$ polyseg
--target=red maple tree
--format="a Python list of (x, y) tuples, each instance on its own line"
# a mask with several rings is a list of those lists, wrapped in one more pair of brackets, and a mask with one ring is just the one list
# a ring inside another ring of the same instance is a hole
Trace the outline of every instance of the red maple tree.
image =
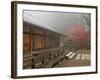
[(69, 39), (77, 41), (82, 42), (86, 41), (89, 35), (89, 31), (86, 30), (84, 26), (83, 26), (78, 22), (76, 25), (71, 28), (70, 27), (69, 33), (70, 31), (71, 35), (69, 35)]

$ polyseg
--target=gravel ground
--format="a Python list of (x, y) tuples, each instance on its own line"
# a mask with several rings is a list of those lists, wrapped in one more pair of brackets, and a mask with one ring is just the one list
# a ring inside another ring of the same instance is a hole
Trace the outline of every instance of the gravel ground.
[(70, 58), (65, 58), (63, 59), (52, 67), (73, 67), (86, 66), (90, 66), (91, 65), (90, 61), (91, 63), (90, 54), (90, 50), (84, 49), (80, 49), (82, 50), (73, 51), (74, 54), (75, 52), (75, 56), (72, 57), (74, 58), (68, 59)]

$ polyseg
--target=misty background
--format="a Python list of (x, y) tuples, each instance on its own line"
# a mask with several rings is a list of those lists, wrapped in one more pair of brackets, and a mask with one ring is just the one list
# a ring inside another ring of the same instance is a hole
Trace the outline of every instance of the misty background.
[(76, 13), (72, 12), (74, 13), (70, 12), (72, 13), (68, 12), (59, 12), (43, 11), (38, 11), (24, 10), (23, 13), (23, 21), (29, 22), (29, 23), (37, 25), (41, 27), (46, 28), (51, 30), (62, 34), (66, 36), (64, 42), (65, 46), (75, 47), (79, 47), (81, 46), (90, 48), (90, 25), (91, 27), (90, 23), (91, 24), (90, 22), (91, 18), (90, 20), (91, 15), (88, 13)]
[(26, 11), (28, 10), (24, 11), (23, 17), (24, 21), (26, 21), (33, 24), (39, 25), (41, 27), (47, 28), (57, 32), (61, 33), (65, 35), (68, 35), (69, 33), (69, 29), (74, 26), (77, 22), (81, 22), (79, 23), (84, 26), (86, 30), (89, 30), (90, 25), (88, 25), (90, 20), (89, 17), (90, 19), (90, 14), (84, 13), (76, 13), (62, 12), (54, 12), (40, 11)]

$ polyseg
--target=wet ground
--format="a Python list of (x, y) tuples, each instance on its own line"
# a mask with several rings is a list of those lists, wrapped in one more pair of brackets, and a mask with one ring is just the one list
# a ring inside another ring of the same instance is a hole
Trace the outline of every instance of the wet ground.
[(52, 67), (73, 67), (78, 66), (76, 67), (81, 66), (90, 66), (91, 65), (90, 61), (91, 63), (90, 59), (91, 61), (90, 54), (90, 50), (86, 49), (79, 49), (81, 50), (72, 51), (68, 53), (66, 53), (66, 55), (64, 59), (63, 59)]

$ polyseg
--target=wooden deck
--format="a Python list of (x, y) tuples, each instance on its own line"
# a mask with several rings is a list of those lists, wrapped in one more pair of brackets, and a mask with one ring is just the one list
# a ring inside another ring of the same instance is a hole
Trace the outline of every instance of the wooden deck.
[(77, 50), (73, 51), (75, 50), (71, 50), (63, 48), (51, 48), (53, 49), (48, 49), (40, 51), (33, 51), (31, 55), (27, 55), (25, 56), (24, 54), (23, 64), (24, 62), (23, 67), (24, 69), (41, 68), (45, 68), (60, 67), (67, 67), (82, 66), (89, 66), (90, 64), (90, 57), (91, 53), (90, 55), (90, 50), (85, 49)]
[(66, 50), (63, 48), (51, 48), (53, 49), (49, 49), (40, 51), (33, 51), (32, 54), (28, 55), (25, 56), (24, 54), (23, 63), (23, 67), (24, 69), (28, 69), (29, 67), (29, 69), (34, 68), (50, 68), (54, 66), (56, 64), (62, 59), (65, 57), (66, 53), (70, 52), (69, 48), (68, 50)]

